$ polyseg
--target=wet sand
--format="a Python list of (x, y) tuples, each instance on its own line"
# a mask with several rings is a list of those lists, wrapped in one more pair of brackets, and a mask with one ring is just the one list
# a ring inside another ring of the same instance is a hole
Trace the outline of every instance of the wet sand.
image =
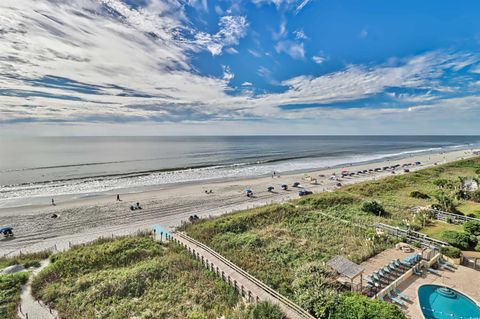
[[(102, 236), (113, 236), (129, 234), (150, 228), (155, 223), (167, 229), (177, 226), (194, 214), (200, 217), (214, 216), (238, 210), (260, 206), (275, 202), (281, 202), (298, 197), (298, 189), (290, 187), (295, 182), (300, 182), (302, 186), (315, 193), (334, 190), (338, 181), (344, 185), (391, 176), (392, 171), (384, 171), (343, 178), (339, 181), (328, 180), (332, 173), (340, 174), (340, 168), (332, 168), (303, 173), (287, 174), (275, 177), (264, 177), (231, 181), (220, 181), (197, 184), (184, 184), (157, 190), (131, 194), (120, 194), (122, 201), (118, 202), (115, 196), (100, 196), (59, 203), (55, 206), (31, 206), (0, 209), (0, 224), (12, 226), (16, 237), (0, 240), (0, 256), (50, 249), (64, 250), (73, 244), (88, 242)], [(349, 170), (353, 172), (366, 169), (420, 161), (422, 165), (411, 167), (411, 171), (433, 166), (436, 163), (440, 164), (474, 156), (471, 150), (459, 150), (446, 153), (414, 155), (397, 160), (384, 160), (372, 163), (348, 166)], [(247, 198), (243, 192), (246, 188), (252, 189), (255, 194), (254, 198)], [(304, 177), (309, 176), (318, 179), (318, 185), (313, 185)], [(143, 209), (131, 211), (130, 206), (139, 202)], [(289, 186), (288, 192), (280, 189), (281, 183)], [(276, 187), (273, 192), (266, 191), (269, 185)], [(403, 168), (398, 168), (395, 174), (403, 174)], [(204, 190), (212, 190), (213, 194), (206, 194)], [(57, 219), (50, 217), (54, 214), (58, 215)]]

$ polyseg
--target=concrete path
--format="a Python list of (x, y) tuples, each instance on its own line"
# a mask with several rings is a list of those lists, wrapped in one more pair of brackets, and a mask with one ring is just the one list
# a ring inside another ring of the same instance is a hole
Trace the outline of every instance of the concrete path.
[(35, 300), (31, 293), (31, 282), (34, 276), (38, 274), (42, 270), (50, 264), (48, 259), (41, 262), (41, 266), (33, 271), (27, 284), (23, 286), (22, 290), (21, 299), (21, 303), (19, 308), (17, 314), (19, 318), (32, 319), (56, 319), (58, 315), (55, 310), (51, 310), (45, 305), (39, 301)]
[(269, 301), (274, 304), (278, 305), (288, 318), (293, 319), (315, 319), (309, 313), (259, 280), (237, 266), (207, 246), (180, 232), (172, 233), (172, 240), (186, 248), (194, 257), (202, 261), (206, 268), (212, 271), (223, 279), (241, 293), (241, 295), (247, 298), (251, 301)]

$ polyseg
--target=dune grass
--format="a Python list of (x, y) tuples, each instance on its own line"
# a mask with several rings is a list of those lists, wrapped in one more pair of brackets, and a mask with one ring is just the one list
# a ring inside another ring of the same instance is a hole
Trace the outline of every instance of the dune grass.
[[(22, 272), (10, 274), (0, 274), (0, 318), (17, 319), (17, 308), (20, 302), (21, 287), (27, 282), (31, 272), (25, 271), (27, 272)], [(0, 270), (7, 267), (15, 265), (21, 265), (26, 268), (36, 267), (40, 266), (40, 261), (46, 259), (52, 253), (49, 251), (41, 251), (41, 252), (25, 254), (11, 257), (4, 257), (0, 258)]]
[(17, 308), (20, 301), (21, 287), (27, 282), (29, 277), (29, 273), (25, 272), (21, 272), (19, 273), (0, 275), (0, 317), (7, 319), (17, 319)]
[[(294, 300), (318, 317), (336, 316), (339, 311), (345, 312), (341, 305), (342, 301), (351, 302), (351, 298), (345, 298), (343, 289), (330, 280), (333, 276), (325, 269), (324, 262), (336, 255), (342, 255), (358, 263), (393, 245), (394, 241), (388, 238), (377, 236), (370, 226), (377, 222), (399, 225), (407, 223), (414, 224), (412, 208), (416, 206), (429, 206), (435, 202), (435, 194), (439, 191), (435, 181), (439, 179), (458, 181), (458, 176), (476, 176), (475, 171), (480, 168), (480, 157), (456, 162), (403, 175), (360, 183), (344, 187), (334, 192), (317, 194), (283, 204), (277, 204), (238, 212), (185, 225), (181, 228), (191, 236), (210, 246), (275, 289)], [(366, 200), (379, 202), (387, 212), (381, 216), (362, 211), (362, 205)], [(433, 236), (446, 229), (435, 223), (425, 229)], [(319, 292), (306, 285), (296, 284), (307, 281), (311, 282), (315, 278), (321, 282), (317, 283), (323, 292)], [(350, 304), (358, 306), (363, 305), (374, 309), (379, 305), (361, 301)], [(421, 198), (410, 196), (415, 190), (428, 195)], [(313, 275), (303, 269), (309, 264), (315, 270)], [(357, 310), (351, 309), (352, 315)], [(378, 307), (391, 307), (386, 305)]]
[(14, 265), (21, 265), (26, 268), (35, 267), (40, 267), (40, 261), (46, 259), (53, 253), (49, 250), (44, 250), (46, 251), (42, 251), (34, 253), (23, 254), (10, 257), (0, 257), (0, 270), (6, 267)]
[(252, 314), (266, 312), (273, 319), (284, 319), (283, 315), (278, 308), (266, 303), (255, 305), (244, 305), (237, 293), (223, 281), (202, 267), (200, 263), (191, 257), (180, 247), (173, 244), (163, 244), (145, 236), (136, 236), (117, 239), (104, 239), (60, 253), (51, 256), (51, 264), (33, 279), (32, 288), (34, 296), (48, 303), (59, 312), (60, 317), (72, 319), (79, 318), (184, 318), (193, 319), (220, 318), (245, 319), (250, 318)]

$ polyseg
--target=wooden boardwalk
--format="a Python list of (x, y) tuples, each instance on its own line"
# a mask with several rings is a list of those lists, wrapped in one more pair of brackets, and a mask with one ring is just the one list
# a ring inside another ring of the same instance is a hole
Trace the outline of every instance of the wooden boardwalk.
[(170, 234), (169, 239), (182, 246), (197, 259), (201, 261), (204, 266), (216, 274), (236, 289), (240, 294), (251, 302), (265, 301), (269, 301), (274, 304), (278, 305), (288, 318), (293, 319), (316, 319), (306, 311), (262, 282), (228, 260), (207, 246), (180, 232)]

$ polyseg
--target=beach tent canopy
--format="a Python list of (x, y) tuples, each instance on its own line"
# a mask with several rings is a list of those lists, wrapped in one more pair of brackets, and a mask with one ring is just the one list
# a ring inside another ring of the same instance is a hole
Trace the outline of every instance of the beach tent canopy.
[(360, 276), (360, 288), (362, 285), (362, 276), (364, 268), (341, 256), (337, 256), (327, 262), (327, 266), (328, 265), (334, 269), (340, 275), (349, 279), (350, 279), (351, 285), (353, 291), (353, 283), (354, 279)]

